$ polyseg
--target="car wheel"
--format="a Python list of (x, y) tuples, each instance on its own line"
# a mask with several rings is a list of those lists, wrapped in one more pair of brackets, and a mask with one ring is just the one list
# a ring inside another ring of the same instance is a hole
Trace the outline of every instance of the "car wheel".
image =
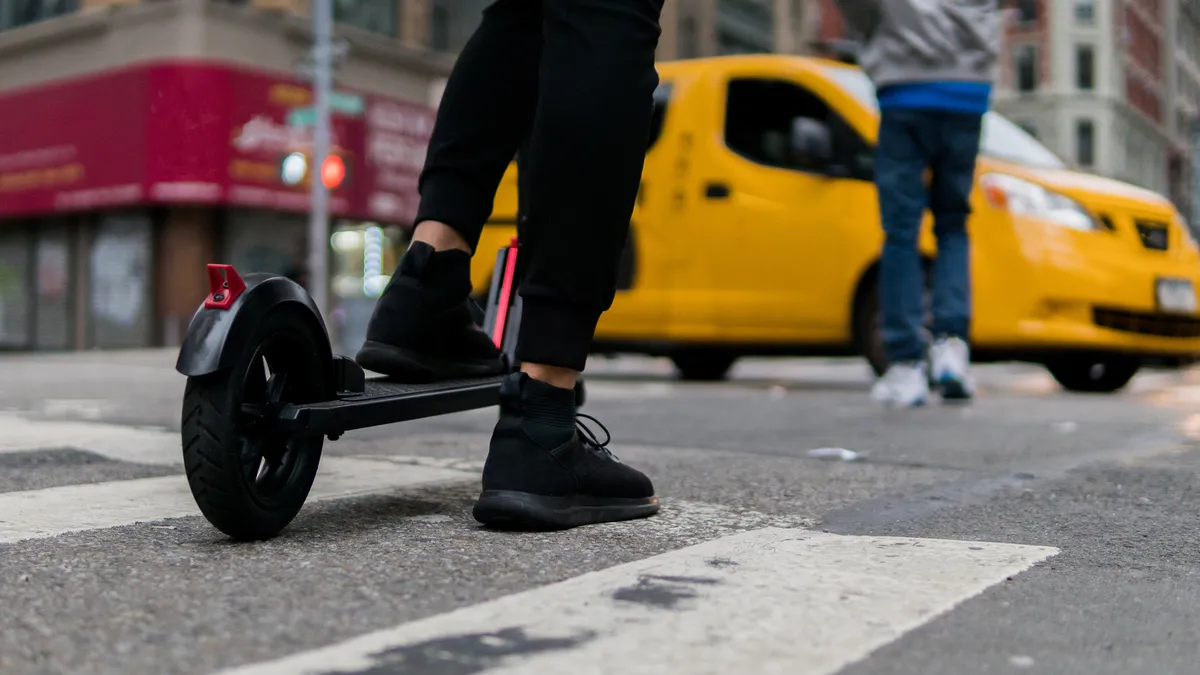
[(1067, 391), (1093, 393), (1113, 393), (1125, 387), (1141, 368), (1139, 360), (1121, 357), (1065, 357), (1046, 364), (1047, 369), (1057, 382)]
[[(879, 378), (886, 372), (888, 365), (882, 334), (882, 317), (880, 312), (878, 286), (878, 275), (873, 275), (864, 282), (855, 300), (853, 323), (853, 338), (855, 348), (868, 362), (875, 375)], [(932, 341), (931, 327), (933, 322), (932, 305), (932, 276), (931, 265), (926, 265), (924, 272), (925, 292), (923, 299), (923, 322), (921, 332), (922, 339), (928, 344)]]
[(888, 367), (882, 339), (882, 322), (879, 309), (877, 280), (871, 279), (859, 294), (854, 311), (854, 337), (856, 350), (865, 357), (876, 377), (882, 376)]
[(682, 379), (690, 381), (715, 381), (724, 379), (733, 364), (738, 358), (736, 354), (710, 349), (698, 349), (676, 352), (671, 358)]

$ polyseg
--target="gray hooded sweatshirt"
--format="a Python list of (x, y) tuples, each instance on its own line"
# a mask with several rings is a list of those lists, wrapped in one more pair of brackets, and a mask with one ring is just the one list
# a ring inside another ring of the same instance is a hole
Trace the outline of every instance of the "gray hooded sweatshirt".
[(1000, 14), (997, 0), (836, 0), (846, 22), (865, 44), (858, 62), (879, 89), (894, 84), (925, 82), (970, 82), (992, 84), (999, 45)]

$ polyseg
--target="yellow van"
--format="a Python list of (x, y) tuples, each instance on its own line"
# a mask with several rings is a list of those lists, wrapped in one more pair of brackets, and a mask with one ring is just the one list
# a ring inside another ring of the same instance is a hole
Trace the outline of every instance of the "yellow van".
[[(858, 68), (831, 61), (780, 55), (749, 55), (662, 63), (652, 134), (614, 307), (600, 319), (594, 350), (598, 353), (630, 352), (670, 357), (685, 379), (721, 379), (738, 357), (753, 355), (865, 355), (876, 373), (885, 369), (876, 310), (877, 267), (883, 239), (871, 170), (878, 120), (872, 84)], [(1113, 392), (1125, 386), (1143, 364), (1182, 365), (1200, 356), (1200, 327), (1195, 288), (1200, 279), (1200, 252), (1181, 215), (1164, 196), (1119, 182), (1071, 171), (1045, 147), (994, 111), (985, 121), (971, 220), (974, 318), (971, 337), (975, 361), (1017, 360), (1044, 364), (1064, 389)], [(479, 249), (492, 252), (514, 237), (517, 200), (515, 165), (505, 175)], [(475, 291), (485, 294), (495, 256), (476, 255), (472, 272)], [(929, 261), (936, 255), (929, 217), (920, 244)]]

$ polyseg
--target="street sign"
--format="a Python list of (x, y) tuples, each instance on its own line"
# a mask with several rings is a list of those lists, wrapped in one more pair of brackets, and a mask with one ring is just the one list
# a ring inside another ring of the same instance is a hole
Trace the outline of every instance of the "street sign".
[[(330, 109), (349, 116), (358, 116), (363, 114), (365, 107), (364, 99), (359, 95), (335, 91), (330, 94)], [(287, 121), (288, 125), (294, 127), (309, 127), (315, 125), (316, 115), (315, 108), (310, 107), (292, 109), (288, 114)]]

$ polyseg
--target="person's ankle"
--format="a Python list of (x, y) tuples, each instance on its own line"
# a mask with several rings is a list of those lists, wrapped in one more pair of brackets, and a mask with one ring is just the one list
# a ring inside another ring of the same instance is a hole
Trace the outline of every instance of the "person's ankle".
[(520, 370), (533, 379), (558, 388), (574, 390), (579, 373), (569, 368), (530, 363), (523, 363)]
[(411, 244), (424, 243), (430, 246), (436, 251), (459, 250), (472, 253), (470, 245), (457, 230), (446, 224), (438, 221), (426, 220), (418, 224), (415, 228)]
[(523, 372), (507, 378), (501, 388), (501, 418), (496, 429), (511, 431), (518, 429), (521, 436), (533, 440), (536, 445), (547, 451), (570, 441), (575, 434), (576, 411), (574, 390), (565, 389), (532, 377)]

